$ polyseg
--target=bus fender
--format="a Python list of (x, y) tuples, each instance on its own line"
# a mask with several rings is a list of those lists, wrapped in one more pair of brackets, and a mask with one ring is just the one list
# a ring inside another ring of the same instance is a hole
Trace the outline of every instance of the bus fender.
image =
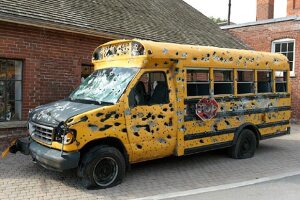
[(256, 137), (257, 143), (258, 146), (259, 142), (259, 141), (261, 137), (260, 133), (256, 125), (255, 125), (251, 123), (247, 122), (248, 123), (245, 123), (238, 127), (234, 133), (233, 145), (235, 145), (242, 130), (244, 129), (248, 129), (254, 132)]

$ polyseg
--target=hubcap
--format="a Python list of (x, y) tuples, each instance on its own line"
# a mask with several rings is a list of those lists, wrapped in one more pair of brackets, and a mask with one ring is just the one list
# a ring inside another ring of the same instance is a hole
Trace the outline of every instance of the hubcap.
[(93, 177), (97, 185), (104, 187), (109, 185), (114, 182), (118, 174), (118, 166), (116, 162), (113, 158), (107, 157), (105, 157), (98, 161), (93, 171)]
[(242, 144), (241, 147), (241, 154), (243, 155), (249, 153), (249, 152), (251, 149), (251, 143), (247, 137)]

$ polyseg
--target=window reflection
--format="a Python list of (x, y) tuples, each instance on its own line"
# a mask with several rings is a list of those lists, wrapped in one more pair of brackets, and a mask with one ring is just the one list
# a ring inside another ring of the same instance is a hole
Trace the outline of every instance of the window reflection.
[(21, 115), (22, 85), (22, 61), (18, 60), (0, 59), (0, 121), (21, 120)]

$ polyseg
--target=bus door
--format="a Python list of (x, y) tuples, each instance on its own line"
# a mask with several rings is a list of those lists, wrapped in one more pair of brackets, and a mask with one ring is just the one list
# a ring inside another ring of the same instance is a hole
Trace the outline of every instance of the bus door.
[(170, 75), (165, 70), (159, 71), (150, 71), (142, 70), (142, 74), (135, 83), (128, 96), (128, 107), (125, 112), (127, 130), (134, 157), (134, 161), (138, 161), (167, 156), (173, 154), (176, 144), (176, 124), (174, 120), (175, 110), (174, 104), (172, 100), (174, 101), (174, 95), (170, 91), (176, 91), (171, 89), (173, 83), (170, 81), (168, 82)]

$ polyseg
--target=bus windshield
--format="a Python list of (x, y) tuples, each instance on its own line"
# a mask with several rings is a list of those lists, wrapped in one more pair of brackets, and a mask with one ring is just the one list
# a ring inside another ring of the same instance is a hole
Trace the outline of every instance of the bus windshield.
[(94, 72), (69, 96), (69, 100), (74, 101), (90, 102), (97, 104), (115, 104), (118, 100), (126, 88), (129, 83), (136, 74), (139, 68), (125, 68), (113, 67), (111, 68), (99, 69)]

